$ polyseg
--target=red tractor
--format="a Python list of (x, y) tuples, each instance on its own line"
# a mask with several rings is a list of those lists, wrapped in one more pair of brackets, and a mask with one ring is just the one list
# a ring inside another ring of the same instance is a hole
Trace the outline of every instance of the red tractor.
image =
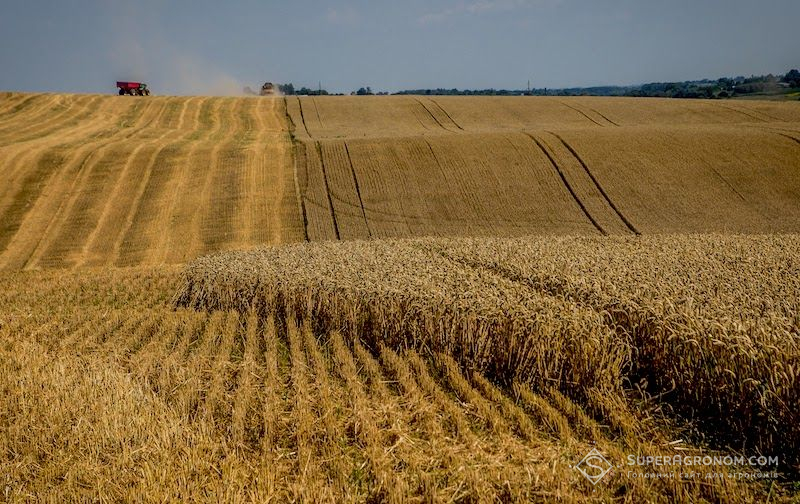
[(119, 96), (126, 95), (150, 96), (150, 91), (145, 83), (133, 82), (125, 82), (117, 81), (116, 84), (119, 90), (118, 92)]

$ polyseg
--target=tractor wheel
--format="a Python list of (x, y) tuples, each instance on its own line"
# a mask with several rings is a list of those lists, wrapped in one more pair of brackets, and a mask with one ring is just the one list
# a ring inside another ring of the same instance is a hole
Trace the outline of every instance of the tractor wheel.
[(118, 92), (119, 95), (122, 96), (125, 94), (125, 90), (121, 88), (120, 88)]
[(145, 90), (144, 93), (145, 96), (150, 96), (150, 92), (149, 90)]

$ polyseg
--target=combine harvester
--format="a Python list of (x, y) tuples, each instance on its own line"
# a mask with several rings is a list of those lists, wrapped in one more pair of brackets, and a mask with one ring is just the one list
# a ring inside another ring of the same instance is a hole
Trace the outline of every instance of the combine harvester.
[(276, 95), (276, 89), (274, 84), (270, 82), (265, 82), (260, 91), (260, 96), (272, 96)]
[(245, 95), (259, 96), (275, 96), (279, 93), (276, 85), (270, 82), (265, 82), (261, 87), (258, 93), (254, 91), (251, 87), (247, 86), (243, 87), (243, 91)]
[(150, 91), (145, 83), (133, 82), (129, 82), (117, 81), (116, 84), (119, 90), (118, 93), (121, 97), (123, 95), (142, 96), (150, 96)]

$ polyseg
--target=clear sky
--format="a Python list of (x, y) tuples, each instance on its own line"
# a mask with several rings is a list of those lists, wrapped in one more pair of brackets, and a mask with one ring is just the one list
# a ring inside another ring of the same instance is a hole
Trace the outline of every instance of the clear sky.
[(168, 0), (2, 0), (0, 7), (0, 90), (114, 92), (114, 80), (143, 80), (158, 94), (223, 94), (239, 92), (244, 85), (257, 86), (267, 80), (316, 87), (319, 80), (330, 91), (347, 92), (366, 85), (376, 91), (431, 87), (486, 88), (524, 88), (529, 78), (533, 87), (565, 87), (669, 81), (784, 72), (800, 66), (799, 34), (800, 0), (351, 0), (330, 1)]

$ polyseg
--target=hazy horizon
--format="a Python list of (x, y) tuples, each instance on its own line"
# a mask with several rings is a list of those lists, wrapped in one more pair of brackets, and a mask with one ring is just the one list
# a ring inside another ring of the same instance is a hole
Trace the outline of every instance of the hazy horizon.
[(794, 46), (795, 21), (800, 18), (800, 2), (780, 0), (758, 3), (739, 0), (675, 0), (669, 3), (629, 0), (603, 1), (579, 0), (412, 0), (401, 3), (356, 0), (319, 3), (302, 0), (291, 4), (245, 0), (234, 3), (142, 0), (134, 4), (111, 0), (78, 0), (70, 3), (9, 0), (0, 19), (0, 90), (114, 93), (114, 80), (146, 81), (156, 94), (238, 94), (244, 86), (257, 87), (266, 80), (316, 88), (319, 81), (330, 92), (349, 92), (365, 85), (377, 91), (431, 88), (488, 89), (524, 89), (529, 79), (533, 88), (585, 87), (703, 79), (742, 75), (781, 74), (800, 65)]

